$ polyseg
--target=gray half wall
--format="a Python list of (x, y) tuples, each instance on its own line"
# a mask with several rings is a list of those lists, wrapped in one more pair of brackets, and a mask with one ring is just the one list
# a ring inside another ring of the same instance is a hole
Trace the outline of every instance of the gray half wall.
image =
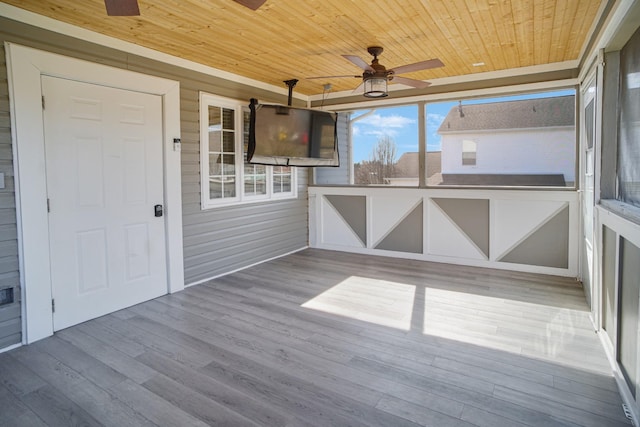
[(569, 206), (567, 205), (555, 215), (549, 219), (530, 235), (505, 255), (499, 261), (503, 262), (542, 266), (568, 269), (569, 216)]
[(325, 195), (327, 200), (336, 210), (362, 242), (365, 247), (367, 246), (366, 231), (366, 196)]
[(423, 252), (423, 203), (421, 200), (403, 220), (396, 225), (391, 232), (375, 247), (377, 249), (420, 254)]
[(474, 244), (489, 258), (489, 199), (462, 199), (440, 198), (433, 198), (433, 200), (443, 211)]

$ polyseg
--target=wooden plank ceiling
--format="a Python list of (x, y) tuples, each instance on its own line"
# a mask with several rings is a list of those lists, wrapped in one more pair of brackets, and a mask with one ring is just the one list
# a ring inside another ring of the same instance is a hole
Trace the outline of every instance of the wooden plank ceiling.
[(102, 0), (1, 0), (11, 5), (110, 36), (256, 80), (283, 87), (283, 79), (300, 79), (295, 92), (310, 95), (322, 93), (324, 83), (332, 83), (334, 92), (353, 89), (361, 82), (355, 78), (343, 78), (306, 80), (313, 76), (340, 75), (358, 75), (362, 71), (340, 55), (358, 55), (368, 63), (372, 59), (366, 51), (366, 46), (377, 45), (385, 47), (379, 61), (388, 68), (440, 57), (446, 67), (402, 75), (411, 78), (424, 80), (578, 60), (603, 0), (427, 0), (413, 1), (391, 0), (269, 0), (255, 12), (230, 0), (139, 0), (140, 17), (108, 17)]

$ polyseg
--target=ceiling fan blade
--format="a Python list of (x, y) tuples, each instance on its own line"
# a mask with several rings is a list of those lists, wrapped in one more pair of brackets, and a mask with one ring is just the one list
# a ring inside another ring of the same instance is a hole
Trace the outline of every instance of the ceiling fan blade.
[(267, 0), (234, 0), (235, 2), (251, 9), (255, 11), (256, 10), (262, 6), (266, 1)]
[(391, 83), (399, 83), (417, 88), (422, 89), (427, 87), (431, 85), (431, 83), (429, 82), (413, 79), (402, 77), (397, 76), (393, 76)]
[(308, 77), (305, 79), (321, 79), (340, 78), (362, 78), (362, 76), (360, 75), (335, 75), (333, 76), (320, 76)]
[(364, 82), (364, 81), (352, 91), (352, 94), (357, 94), (355, 93), (363, 92)]
[(400, 66), (393, 69), (389, 70), (396, 74), (400, 74), (417, 71), (440, 67), (444, 66), (441, 60), (436, 58), (416, 63)]
[(137, 0), (104, 0), (104, 1), (108, 16), (139, 16), (140, 14), (139, 8)]
[(370, 64), (369, 64), (359, 57), (358, 56), (350, 55), (342, 55), (344, 58), (350, 61), (357, 66), (366, 71), (376, 72), (374, 71), (376, 70), (372, 68)]

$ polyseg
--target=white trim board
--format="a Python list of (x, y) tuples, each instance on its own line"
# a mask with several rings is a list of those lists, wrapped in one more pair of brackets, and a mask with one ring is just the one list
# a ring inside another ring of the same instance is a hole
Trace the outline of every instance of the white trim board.
[(291, 255), (309, 248), (309, 246), (305, 246), (286, 253), (268, 258), (264, 260), (253, 263), (233, 270), (210, 277), (211, 278), (202, 279), (192, 283), (186, 284), (184, 288), (198, 285), (238, 272), (243, 271), (270, 261), (285, 257)]
[(179, 86), (178, 82), (50, 53), (10, 43), (5, 43), (9, 85), (16, 191), (20, 272), (23, 301), (23, 343), (28, 344), (53, 334), (51, 306), (51, 278), (48, 266), (50, 257), (48, 223), (46, 203), (47, 193), (46, 184), (41, 74), (128, 90), (138, 91), (161, 96), (163, 104), (163, 123), (164, 187), (165, 201), (168, 292), (173, 293), (184, 288), (180, 151), (174, 151), (173, 138), (180, 138), (180, 117)]

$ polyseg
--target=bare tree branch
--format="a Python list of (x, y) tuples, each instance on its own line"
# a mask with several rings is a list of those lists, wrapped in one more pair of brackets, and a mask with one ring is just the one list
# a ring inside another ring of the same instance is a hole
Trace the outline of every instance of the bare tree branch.
[(380, 184), (387, 184), (386, 179), (391, 178), (396, 176), (396, 161), (397, 149), (395, 143), (391, 137), (385, 135), (380, 137), (370, 153), (369, 160), (358, 164), (354, 165), (355, 173), (355, 184), (363, 185)]

